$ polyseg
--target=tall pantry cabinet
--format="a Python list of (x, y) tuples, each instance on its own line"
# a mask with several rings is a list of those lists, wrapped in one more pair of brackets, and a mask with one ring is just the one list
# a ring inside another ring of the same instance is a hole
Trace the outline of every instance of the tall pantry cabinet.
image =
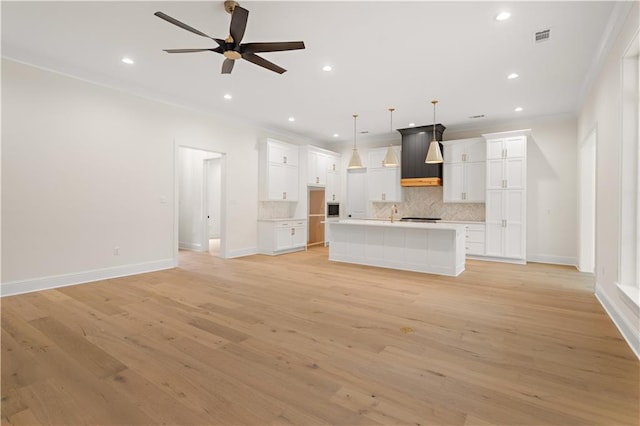
[(504, 258), (517, 263), (526, 263), (526, 166), (527, 138), (529, 131), (515, 131), (482, 135), (486, 138), (486, 256)]

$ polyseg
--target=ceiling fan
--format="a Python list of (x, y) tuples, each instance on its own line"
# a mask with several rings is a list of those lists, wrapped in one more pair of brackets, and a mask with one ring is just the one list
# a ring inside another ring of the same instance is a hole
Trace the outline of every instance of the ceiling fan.
[(241, 43), (246, 28), (249, 11), (239, 6), (238, 2), (226, 0), (224, 4), (226, 12), (231, 13), (230, 34), (225, 40), (212, 37), (159, 11), (153, 15), (195, 34), (211, 39), (219, 45), (215, 48), (187, 49), (165, 49), (164, 51), (170, 53), (188, 53), (209, 51), (219, 53), (225, 56), (222, 68), (222, 74), (231, 74), (235, 61), (241, 58), (260, 66), (280, 74), (285, 73), (285, 69), (257, 55), (256, 53), (305, 49), (304, 41), (280, 42)]

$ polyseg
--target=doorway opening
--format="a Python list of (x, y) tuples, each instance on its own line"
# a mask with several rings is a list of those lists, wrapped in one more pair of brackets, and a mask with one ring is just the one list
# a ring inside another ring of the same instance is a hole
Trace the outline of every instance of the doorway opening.
[(226, 258), (224, 199), (225, 155), (221, 153), (184, 146), (178, 146), (176, 154), (176, 193), (177, 197), (176, 228), (176, 259), (178, 250), (187, 250), (203, 252), (222, 258)]
[(595, 128), (587, 137), (579, 149), (579, 249), (578, 270), (582, 272), (594, 273), (595, 269), (595, 251), (596, 243), (595, 239), (596, 229), (596, 157), (597, 135)]

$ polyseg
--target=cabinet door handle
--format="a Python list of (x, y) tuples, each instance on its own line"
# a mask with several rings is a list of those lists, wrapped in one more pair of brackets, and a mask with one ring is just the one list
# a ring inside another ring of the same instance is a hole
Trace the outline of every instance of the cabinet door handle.
[(335, 200), (336, 197), (334, 193), (332, 196), (332, 201), (336, 201)]
[(292, 236), (295, 235), (295, 228), (291, 228), (291, 234)]
[(283, 192), (283, 200), (286, 200), (286, 192)]
[(319, 183), (319, 177), (316, 177), (316, 183)]
[(462, 154), (462, 161), (465, 162), (467, 161), (467, 156), (466, 154)]
[(334, 163), (332, 166), (332, 170), (335, 171), (336, 171), (336, 166)]
[(283, 163), (286, 164), (287, 164), (287, 156), (283, 156)]

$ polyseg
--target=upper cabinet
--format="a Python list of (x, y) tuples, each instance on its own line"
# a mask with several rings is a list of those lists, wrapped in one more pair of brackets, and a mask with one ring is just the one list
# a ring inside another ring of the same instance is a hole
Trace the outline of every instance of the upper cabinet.
[(325, 186), (327, 182), (327, 174), (329, 167), (329, 157), (324, 153), (312, 149), (308, 149), (307, 156), (307, 184), (310, 185)]
[(340, 161), (341, 155), (312, 146), (306, 146), (307, 160), (307, 185), (312, 186), (326, 186), (328, 183), (328, 172), (339, 172)]
[(526, 137), (522, 136), (516, 136), (512, 137), (507, 137), (495, 139), (487, 139), (487, 159), (521, 158), (526, 157)]
[[(368, 177), (368, 186), (369, 200), (377, 202), (403, 202), (403, 193), (401, 185), (401, 167), (385, 167), (383, 163), (388, 147), (372, 149), (368, 153), (367, 171)], [(399, 146), (393, 146), (397, 157), (400, 158), (401, 150)]]
[(443, 156), (444, 160), (443, 171), (443, 201), (453, 203), (484, 203), (486, 192), (485, 178), (486, 158), (486, 147), (484, 138), (473, 138), (469, 139), (443, 141)]
[(259, 195), (261, 201), (298, 201), (298, 196), (299, 171), (298, 166), (299, 148), (295, 145), (289, 144), (272, 139), (268, 139), (260, 144), (259, 151)]
[(526, 178), (526, 136), (515, 136), (487, 140), (487, 189), (524, 189)]

